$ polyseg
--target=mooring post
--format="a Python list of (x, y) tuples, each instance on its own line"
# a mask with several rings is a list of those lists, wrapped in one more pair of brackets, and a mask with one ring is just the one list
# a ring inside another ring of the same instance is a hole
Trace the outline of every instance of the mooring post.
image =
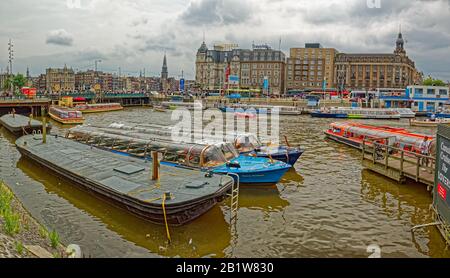
[(46, 141), (47, 129), (46, 119), (44, 116), (42, 124), (43, 138), (43, 142), (45, 145)]
[(152, 151), (152, 180), (159, 180), (159, 163), (158, 152), (154, 151)]

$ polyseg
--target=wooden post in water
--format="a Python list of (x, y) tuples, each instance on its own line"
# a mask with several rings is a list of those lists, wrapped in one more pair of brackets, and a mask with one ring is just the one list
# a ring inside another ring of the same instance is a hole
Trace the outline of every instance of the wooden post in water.
[(46, 141), (47, 129), (46, 119), (44, 116), (42, 124), (43, 138), (43, 142), (45, 145)]
[(158, 152), (154, 151), (153, 150), (151, 154), (152, 156), (152, 180), (159, 180), (159, 163)]

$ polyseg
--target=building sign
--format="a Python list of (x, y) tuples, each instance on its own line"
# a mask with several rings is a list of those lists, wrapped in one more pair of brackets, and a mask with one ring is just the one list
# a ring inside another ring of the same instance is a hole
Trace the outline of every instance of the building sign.
[(434, 194), (434, 200), (433, 202), (440, 215), (447, 221), (447, 224), (450, 224), (450, 195), (449, 197), (450, 189), (450, 125), (440, 125), (438, 131), (437, 141), (436, 166), (436, 172)]
[(263, 85), (263, 89), (266, 91), (270, 90), (269, 89), (269, 82), (268, 77), (264, 77)]
[(229, 81), (228, 79), (230, 85), (239, 85), (239, 76), (235, 75), (230, 75), (229, 77)]
[(181, 79), (180, 80), (180, 91), (183, 92), (185, 91), (185, 79), (183, 78)]

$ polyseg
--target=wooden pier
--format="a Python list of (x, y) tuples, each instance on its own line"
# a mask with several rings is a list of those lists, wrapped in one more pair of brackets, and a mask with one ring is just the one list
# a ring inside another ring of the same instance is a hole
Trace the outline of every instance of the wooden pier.
[(362, 148), (362, 165), (370, 170), (385, 176), (398, 182), (403, 183), (410, 180), (427, 185), (427, 189), (430, 191), (434, 187), (435, 171), (436, 158), (432, 156), (426, 156), (387, 145), (378, 143), (374, 141), (363, 141)]
[(50, 99), (45, 97), (32, 99), (27, 99), (23, 97), (0, 97), (0, 116), (6, 114), (10, 113), (13, 108), (17, 114), (21, 114), (29, 116), (31, 114), (34, 116), (44, 116), (46, 112), (48, 112), (51, 101)]

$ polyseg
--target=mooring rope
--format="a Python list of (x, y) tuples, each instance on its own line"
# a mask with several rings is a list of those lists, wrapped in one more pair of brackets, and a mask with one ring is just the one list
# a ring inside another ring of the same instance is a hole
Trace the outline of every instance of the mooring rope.
[(165, 205), (166, 198), (166, 194), (163, 194), (162, 201), (162, 205), (164, 218), (166, 230), (166, 232), (169, 243), (171, 242), (171, 238), (168, 224), (166, 212)]

